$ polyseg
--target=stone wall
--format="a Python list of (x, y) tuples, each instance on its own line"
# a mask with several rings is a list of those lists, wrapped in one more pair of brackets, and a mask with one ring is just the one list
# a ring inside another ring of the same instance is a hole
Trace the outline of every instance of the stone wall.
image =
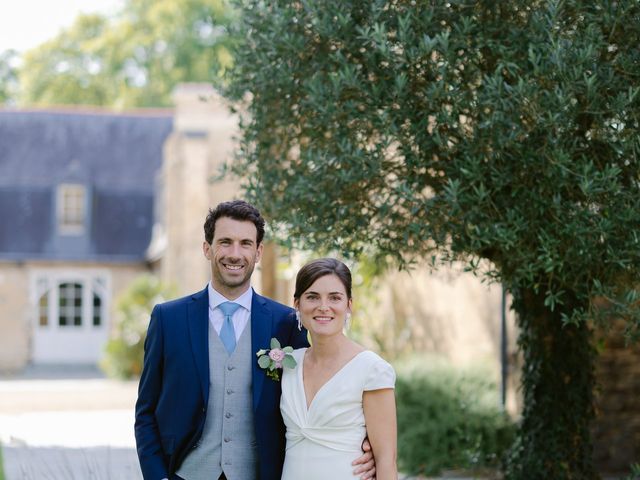
[(156, 205), (156, 224), (150, 253), (152, 257), (160, 257), (159, 272), (162, 281), (175, 285), (182, 295), (202, 289), (210, 278), (209, 265), (203, 254), (202, 246), (204, 239), (203, 226), (208, 210), (223, 201), (240, 198), (239, 185), (235, 180), (216, 180), (223, 164), (232, 158), (237, 127), (237, 119), (230, 112), (221, 97), (207, 84), (184, 84), (177, 87), (174, 93), (175, 109), (174, 130), (165, 144), (163, 164), (159, 179), (158, 190), (159, 199)]
[[(491, 379), (499, 388), (501, 384), (501, 314), (502, 290), (500, 285), (483, 283), (480, 278), (462, 270), (461, 266), (442, 267), (432, 272), (428, 266), (420, 266), (409, 272), (391, 271), (375, 282), (371, 289), (359, 286), (360, 276), (356, 268), (354, 278), (354, 334), (356, 338), (389, 359), (411, 355), (424, 355), (444, 358), (453, 364), (462, 367), (481, 367), (490, 373)], [(515, 358), (517, 349), (514, 316), (507, 311), (508, 357)], [(516, 414), (518, 389), (508, 388), (507, 407), (510, 412)], [(510, 380), (517, 380), (515, 372), (511, 372)]]
[(623, 333), (624, 325), (616, 321), (610, 333), (599, 333), (600, 354), (596, 364), (597, 390), (597, 417), (593, 428), (594, 442), (594, 458), (600, 471), (613, 474), (627, 472), (631, 463), (640, 462), (640, 344), (626, 345)]
[(24, 263), (12, 262), (0, 262), (0, 371), (15, 371), (26, 365), (29, 359), (29, 340), (31, 328), (29, 320), (29, 292), (28, 277)]

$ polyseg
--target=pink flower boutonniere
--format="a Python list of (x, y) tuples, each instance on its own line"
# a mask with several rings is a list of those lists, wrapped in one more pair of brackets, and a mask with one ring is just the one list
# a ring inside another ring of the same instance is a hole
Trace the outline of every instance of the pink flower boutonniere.
[(272, 338), (270, 342), (270, 349), (262, 349), (256, 352), (258, 359), (258, 364), (262, 369), (266, 370), (266, 374), (275, 381), (280, 381), (280, 370), (284, 368), (295, 368), (297, 363), (291, 354), (293, 352), (293, 348), (289, 346), (282, 348), (279, 342), (276, 338)]

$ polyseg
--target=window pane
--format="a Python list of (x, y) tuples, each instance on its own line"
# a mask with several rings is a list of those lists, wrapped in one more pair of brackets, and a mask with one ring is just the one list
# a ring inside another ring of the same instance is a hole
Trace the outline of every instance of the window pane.
[(40, 297), (39, 304), (39, 326), (48, 326), (48, 292)]
[(102, 322), (101, 319), (101, 300), (99, 296), (95, 294), (93, 296), (93, 325), (96, 326), (100, 326)]
[(59, 316), (58, 318), (60, 326), (82, 326), (82, 285), (78, 283), (63, 283), (59, 285), (59, 295), (60, 299), (59, 304)]

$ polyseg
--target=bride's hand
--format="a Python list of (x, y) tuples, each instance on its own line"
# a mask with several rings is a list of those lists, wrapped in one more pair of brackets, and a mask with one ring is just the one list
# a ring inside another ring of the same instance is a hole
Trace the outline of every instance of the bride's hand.
[(376, 474), (375, 462), (369, 441), (366, 437), (362, 444), (363, 455), (352, 462), (352, 465), (358, 467), (354, 469), (354, 474), (359, 475), (362, 480), (375, 480), (375, 472)]

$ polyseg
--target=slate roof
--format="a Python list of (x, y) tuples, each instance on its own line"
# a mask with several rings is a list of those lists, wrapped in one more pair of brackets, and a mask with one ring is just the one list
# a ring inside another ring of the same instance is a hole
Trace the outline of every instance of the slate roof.
[[(53, 259), (142, 261), (150, 240), (153, 221), (153, 201), (155, 177), (161, 165), (163, 145), (173, 126), (173, 114), (169, 109), (118, 114), (108, 111), (70, 110), (0, 110), (0, 259)], [(91, 200), (90, 222), (84, 242), (61, 240), (56, 231), (55, 205), (56, 189), (60, 183), (75, 183), (85, 185)]]

